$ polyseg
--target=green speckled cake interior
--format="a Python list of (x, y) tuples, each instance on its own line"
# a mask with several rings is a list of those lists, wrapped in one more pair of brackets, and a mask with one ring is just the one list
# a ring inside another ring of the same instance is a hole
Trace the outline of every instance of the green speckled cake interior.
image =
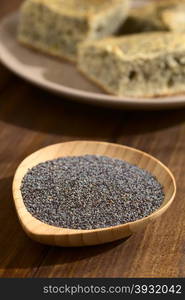
[(145, 33), (118, 38), (109, 38), (96, 43), (92, 42), (84, 43), (79, 50), (79, 68), (88, 78), (95, 82), (110, 94), (114, 94), (118, 96), (139, 97), (151, 97), (164, 96), (170, 94), (174, 94), (185, 91), (184, 81), (185, 75), (185, 33), (180, 33), (157, 32), (155, 33)]

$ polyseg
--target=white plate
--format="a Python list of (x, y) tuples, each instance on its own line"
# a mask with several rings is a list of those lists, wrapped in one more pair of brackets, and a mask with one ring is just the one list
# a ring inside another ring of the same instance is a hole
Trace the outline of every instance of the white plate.
[(133, 98), (112, 96), (105, 94), (97, 87), (81, 75), (72, 64), (47, 56), (21, 46), (16, 39), (16, 30), (19, 16), (17, 12), (8, 16), (0, 23), (0, 59), (2, 63), (15, 73), (25, 79), (36, 85), (59, 95), (72, 98), (74, 100), (107, 106), (134, 109), (166, 109), (177, 108), (185, 106), (185, 95), (158, 98), (154, 99), (137, 99)]

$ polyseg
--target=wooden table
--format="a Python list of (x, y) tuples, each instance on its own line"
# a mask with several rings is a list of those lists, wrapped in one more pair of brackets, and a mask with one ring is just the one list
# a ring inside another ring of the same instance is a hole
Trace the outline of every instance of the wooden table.
[[(0, 65), (0, 277), (7, 277), (152, 277), (185, 277), (185, 143), (185, 110), (154, 112), (144, 112), (122, 111), (90, 106), (59, 98), (35, 87), (18, 78)], [(18, 165), (27, 155), (40, 148), (54, 143), (77, 139), (108, 141), (128, 145), (146, 151), (155, 156), (168, 166), (173, 171), (177, 181), (178, 192), (173, 205), (164, 216), (143, 230), (126, 240), (95, 247), (69, 249), (45, 246), (34, 242), (27, 237), (21, 228), (13, 205), (11, 188), (13, 175)], [(0, 1), (0, 17), (19, 6), (22, 0)]]

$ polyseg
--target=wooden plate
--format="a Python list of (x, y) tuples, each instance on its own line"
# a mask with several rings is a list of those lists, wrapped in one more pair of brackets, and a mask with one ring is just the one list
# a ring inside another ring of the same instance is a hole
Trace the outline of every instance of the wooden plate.
[[(79, 246), (96, 245), (110, 242), (121, 239), (130, 235), (151, 223), (151, 221), (162, 215), (169, 207), (171, 205), (176, 193), (176, 184), (173, 176), (169, 169), (156, 159), (148, 154), (126, 146), (102, 142), (82, 141), (74, 141), (53, 145), (43, 148), (29, 156), (21, 163), (16, 172), (13, 183), (13, 193), (14, 201), (18, 216), (24, 230), (31, 238), (39, 242), (52, 245), (65, 246), (70, 247)], [(147, 170), (153, 174), (163, 186), (164, 188), (165, 197), (161, 207), (149, 216), (136, 221), (116, 226), (91, 230), (76, 230), (52, 226), (44, 223), (33, 217), (27, 210), (24, 204), (20, 188), (21, 186), (22, 179), (29, 169), (40, 163), (45, 161), (67, 156), (75, 156), (84, 155), (86, 154), (91, 154), (104, 155), (115, 158), (121, 159)]]
[(183, 107), (185, 106), (185, 95), (152, 99), (141, 99), (111, 96), (103, 93), (102, 90), (97, 87), (86, 79), (76, 70), (75, 66), (69, 63), (41, 54), (30, 49), (25, 48), (16, 41), (16, 30), (19, 17), (18, 13), (14, 13), (14, 14), (7, 16), (0, 25), (0, 61), (15, 73), (25, 79), (38, 86), (63, 97), (65, 96), (77, 101), (86, 102), (98, 105), (132, 109), (167, 109)]

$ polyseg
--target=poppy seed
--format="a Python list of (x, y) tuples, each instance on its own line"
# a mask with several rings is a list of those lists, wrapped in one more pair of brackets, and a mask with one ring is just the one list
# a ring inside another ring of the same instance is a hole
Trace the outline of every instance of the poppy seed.
[(21, 191), (24, 203), (27, 209), (34, 217), (47, 224), (59, 227), (75, 229), (90, 229), (103, 228), (122, 224), (140, 219), (149, 215), (161, 206), (164, 199), (164, 194), (162, 185), (147, 171), (121, 160), (104, 156), (90, 155), (83, 155), (85, 156), (66, 157), (44, 162), (37, 165), (28, 171), (22, 180)]

